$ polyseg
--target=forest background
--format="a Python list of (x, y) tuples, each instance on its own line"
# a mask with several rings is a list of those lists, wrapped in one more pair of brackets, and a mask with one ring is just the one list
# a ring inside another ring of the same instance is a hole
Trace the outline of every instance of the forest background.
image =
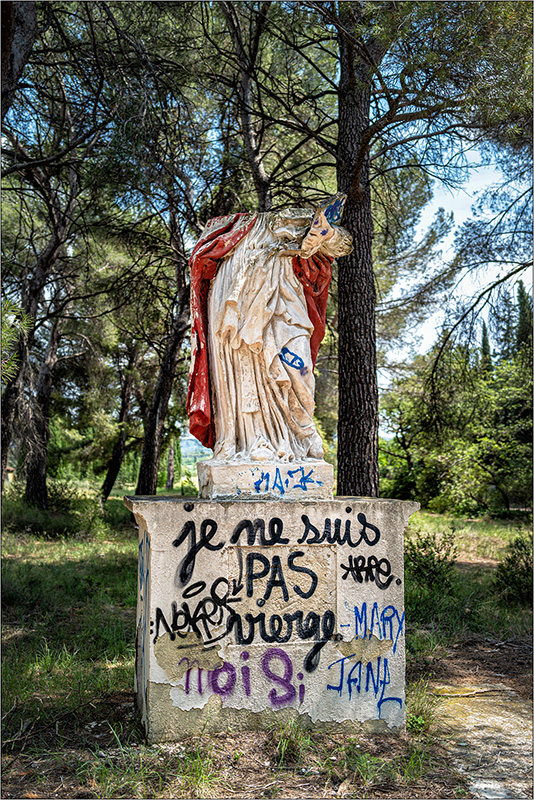
[[(329, 458), (336, 465), (338, 493), (414, 498), (431, 510), (464, 513), (500, 513), (530, 506), (532, 302), (522, 280), (531, 261), (531, 3), (325, 2), (160, 2), (96, 2), (3, 3), (2, 159), (3, 338), (2, 482), (16, 477), (9, 490), (34, 508), (54, 512), (79, 490), (105, 501), (112, 490), (151, 494), (160, 489), (194, 491), (191, 468), (182, 470), (181, 437), (186, 432), (185, 399), (189, 361), (189, 295), (188, 254), (208, 218), (246, 209), (270, 210), (290, 205), (311, 205), (341, 189), (349, 195), (343, 222), (355, 239), (354, 253), (336, 265), (327, 315), (327, 333), (317, 364), (317, 418)], [(425, 232), (417, 225), (437, 186), (466, 187), (479, 164), (493, 164), (499, 182), (477, 196), (472, 216), (456, 230), (453, 249), (443, 256), (443, 246), (454, 220), (439, 207)], [(418, 324), (445, 306), (447, 323), (427, 354), (411, 349)], [(471, 297), (454, 292), (467, 274), (477, 290)], [(378, 405), (377, 366), (390, 375)]]

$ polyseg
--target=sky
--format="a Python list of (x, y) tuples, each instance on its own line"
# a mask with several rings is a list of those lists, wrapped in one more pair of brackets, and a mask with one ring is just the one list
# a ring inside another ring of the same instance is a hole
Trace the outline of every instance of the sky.
[[(422, 211), (420, 221), (417, 227), (417, 234), (420, 238), (431, 223), (438, 208), (442, 207), (448, 215), (452, 211), (454, 218), (454, 226), (450, 233), (444, 240), (442, 248), (442, 257), (445, 261), (454, 256), (453, 248), (455, 232), (472, 214), (471, 209), (479, 194), (502, 179), (502, 174), (492, 165), (472, 169), (470, 181), (459, 190), (452, 191), (440, 183), (436, 182), (433, 198)], [(437, 310), (414, 331), (419, 342), (415, 349), (417, 353), (426, 353), (435, 342), (444, 320), (445, 310), (442, 308)], [(499, 267), (496, 265), (479, 274), (471, 273), (459, 279), (454, 291), (455, 298), (470, 297), (499, 275)], [(517, 280), (522, 279), (527, 289), (532, 289), (532, 276), (529, 268), (523, 275), (518, 275)], [(394, 359), (410, 358), (410, 352), (408, 348), (394, 351)], [(381, 386), (386, 386), (390, 378), (384, 374), (378, 379)]]

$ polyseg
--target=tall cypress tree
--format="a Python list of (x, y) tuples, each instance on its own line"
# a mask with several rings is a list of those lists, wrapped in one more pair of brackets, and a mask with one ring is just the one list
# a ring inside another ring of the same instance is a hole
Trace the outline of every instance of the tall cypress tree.
[(493, 366), (491, 358), (489, 338), (487, 326), (485, 321), (483, 321), (482, 328), (482, 351), (481, 366), (483, 372), (490, 372)]
[(518, 349), (526, 345), (532, 345), (532, 330), (533, 320), (532, 299), (527, 292), (525, 288), (522, 280), (518, 281), (517, 300), (518, 318), (516, 336), (516, 342)]

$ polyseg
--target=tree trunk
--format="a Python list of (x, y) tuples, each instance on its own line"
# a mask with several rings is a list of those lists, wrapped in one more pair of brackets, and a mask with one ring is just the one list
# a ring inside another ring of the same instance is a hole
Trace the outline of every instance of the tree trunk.
[(165, 487), (167, 491), (172, 491), (174, 487), (175, 472), (174, 459), (174, 441), (171, 441), (169, 447), (168, 453), (167, 470), (166, 486)]
[(38, 32), (35, 2), (11, 2), (4, 0), (1, 5), (2, 47), (2, 58), (1, 62), (2, 76), (1, 109), (1, 116), (3, 120), (13, 101), (18, 83), (28, 59)]
[[(2, 413), (1, 430), (2, 444), (1, 467), (1, 484), (3, 492), (8, 456), (13, 434), (15, 419), (20, 402), (24, 382), (29, 376), (29, 370), (30, 352), (33, 346), (35, 331), (35, 323), (44, 288), (48, 277), (54, 266), (64, 240), (65, 230), (61, 229), (53, 231), (48, 244), (38, 256), (30, 279), (23, 282), (21, 288), (21, 306), (24, 312), (32, 321), (31, 328), (27, 334), (21, 333), (17, 343), (17, 361), (18, 365), (17, 374), (7, 383), (2, 396)], [(38, 409), (35, 415), (39, 416)]]
[(100, 494), (102, 501), (106, 501), (112, 490), (121, 468), (125, 452), (126, 433), (125, 420), (119, 420), (119, 436), (114, 446), (108, 465), (105, 479), (102, 485)]
[(122, 386), (121, 391), (121, 404), (118, 417), (119, 431), (119, 435), (113, 449), (111, 457), (108, 463), (106, 476), (101, 489), (101, 497), (104, 502), (107, 498), (112, 490), (122, 465), (125, 453), (126, 437), (126, 423), (129, 413), (130, 408), (133, 382), (132, 370), (135, 366), (138, 358), (138, 351), (136, 346), (130, 356), (126, 370), (121, 382)]
[(78, 181), (75, 169), (71, 167), (71, 178), (70, 185), (72, 193), (64, 210), (61, 210), (58, 193), (49, 186), (46, 178), (41, 175), (40, 179), (48, 189), (43, 195), (48, 208), (52, 228), (48, 243), (39, 254), (29, 276), (21, 282), (21, 308), (32, 321), (31, 330), (26, 334), (20, 334), (17, 345), (19, 367), (15, 377), (7, 384), (2, 396), (2, 421), (1, 426), (2, 446), (1, 469), (1, 486), (3, 491), (9, 450), (13, 434), (13, 429), (23, 383), (29, 368), (29, 355), (33, 344), (35, 332), (35, 322), (45, 286), (65, 243), (76, 203), (78, 188)]
[(182, 474), (182, 459), (181, 442), (180, 438), (177, 438), (174, 443), (174, 449), (175, 471), (175, 479), (181, 482)]
[(21, 288), (21, 306), (24, 312), (32, 321), (31, 330), (26, 334), (20, 332), (17, 344), (17, 374), (6, 384), (2, 397), (2, 408), (1, 431), (2, 444), (1, 463), (1, 485), (3, 490), (9, 452), (13, 435), (15, 420), (20, 401), (22, 388), (29, 375), (29, 360), (35, 332), (35, 319), (46, 279), (53, 264), (56, 251), (55, 243), (56, 239), (53, 234), (48, 245), (38, 257), (30, 280), (23, 284)]
[(27, 365), (28, 353), (22, 335), (19, 339), (17, 350), (18, 354), (17, 363), (17, 372), (7, 384), (2, 395), (1, 436), (1, 487), (3, 491), (7, 470), (9, 452), (13, 435), (13, 431), (25, 369)]
[(53, 370), (57, 362), (57, 352), (61, 336), (61, 329), (56, 319), (52, 327), (45, 357), (40, 367), (36, 389), (36, 395), (32, 410), (32, 423), (31, 440), (26, 459), (25, 469), (26, 477), (26, 485), (25, 498), (27, 502), (36, 505), (45, 511), (48, 507), (48, 499), (46, 479), (47, 475), (48, 451), (48, 446), (50, 435), (50, 406)]
[(180, 306), (176, 313), (160, 367), (145, 426), (143, 447), (136, 491), (136, 495), (156, 495), (157, 480), (161, 448), (162, 435), (181, 345), (189, 327), (189, 293), (185, 290), (181, 296)]
[(337, 495), (378, 497), (379, 490), (378, 467), (378, 392), (376, 372), (375, 291), (372, 257), (373, 228), (369, 179), (369, 158), (367, 150), (362, 161), (362, 138), (369, 124), (370, 94), (368, 68), (356, 59), (354, 47), (340, 34), (340, 65), (337, 173), (339, 189), (348, 195), (342, 225), (353, 235), (353, 254), (339, 259), (338, 273), (339, 393)]
[(257, 15), (255, 29), (250, 31), (251, 40), (249, 48), (245, 48), (243, 33), (240, 23), (238, 9), (238, 4), (226, 2), (221, 4), (234, 45), (237, 58), (239, 62), (239, 78), (235, 88), (238, 99), (238, 109), (243, 139), (258, 199), (258, 212), (270, 211), (272, 205), (271, 186), (271, 181), (265, 169), (260, 143), (254, 126), (252, 92), (253, 83), (252, 79), (261, 36), (263, 32), (270, 6), (270, 2), (264, 2)]

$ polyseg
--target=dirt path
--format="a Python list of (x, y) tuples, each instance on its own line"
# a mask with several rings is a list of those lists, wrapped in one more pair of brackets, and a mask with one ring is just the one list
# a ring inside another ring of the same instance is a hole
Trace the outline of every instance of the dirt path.
[(435, 691), (444, 699), (439, 708), (439, 714), (446, 731), (449, 735), (447, 746), (458, 769), (465, 774), (473, 797), (490, 800), (501, 798), (532, 798), (532, 703), (504, 684), (487, 684), (475, 685), (471, 683), (462, 686), (447, 684), (434, 684)]

